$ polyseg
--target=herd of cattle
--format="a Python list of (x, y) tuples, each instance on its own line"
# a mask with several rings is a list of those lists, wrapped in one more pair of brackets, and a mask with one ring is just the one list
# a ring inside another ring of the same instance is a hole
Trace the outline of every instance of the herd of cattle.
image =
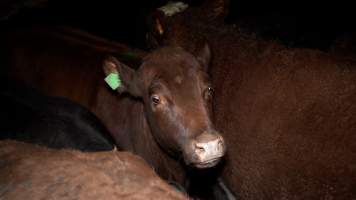
[[(224, 1), (208, 1), (203, 7), (189, 8), (175, 15), (166, 15), (160, 9), (149, 18), (151, 30), (148, 34), (148, 44), (153, 50), (147, 52), (104, 40), (74, 29), (42, 27), (3, 32), (0, 53), (2, 84), (0, 95), (4, 102), (1, 106), (0, 149), (0, 199), (186, 199), (186, 195), (169, 186), (167, 182), (182, 188), (198, 198), (221, 199), (356, 199), (356, 103), (356, 64), (354, 59), (312, 49), (289, 49), (274, 41), (268, 41), (247, 35), (235, 27), (221, 23), (226, 13)], [(112, 73), (119, 74), (121, 84), (115, 91), (106, 85), (103, 79)], [(201, 193), (195, 194), (193, 188), (200, 188)], [(10, 141), (5, 139), (19, 140), (26, 143)]]

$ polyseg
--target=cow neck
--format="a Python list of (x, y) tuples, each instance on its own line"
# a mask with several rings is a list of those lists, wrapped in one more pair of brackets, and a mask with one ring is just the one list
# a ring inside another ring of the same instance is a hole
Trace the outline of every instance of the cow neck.
[(117, 146), (121, 149), (132, 152), (144, 158), (157, 173), (164, 179), (177, 182), (183, 185), (184, 184), (185, 176), (183, 168), (180, 163), (167, 155), (157, 144), (152, 135), (146, 118), (142, 101), (135, 99), (125, 94), (121, 95), (111, 91), (104, 85), (98, 88), (97, 97), (92, 110), (102, 121), (108, 129), (114, 139)]

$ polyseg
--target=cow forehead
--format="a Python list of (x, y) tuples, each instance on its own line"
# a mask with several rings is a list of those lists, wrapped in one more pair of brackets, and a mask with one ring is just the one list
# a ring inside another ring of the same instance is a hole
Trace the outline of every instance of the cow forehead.
[(152, 52), (145, 57), (143, 61), (144, 61), (145, 65), (148, 66), (155, 68), (159, 70), (160, 68), (163, 70), (168, 68), (170, 71), (174, 71), (179, 69), (186, 70), (193, 67), (198, 67), (199, 65), (195, 57), (181, 48), (179, 47), (163, 47)]
[(195, 57), (182, 49), (178, 47), (166, 47), (155, 51), (150, 54), (145, 58), (142, 66), (141, 67), (141, 75), (147, 76), (142, 78), (151, 80), (158, 77), (172, 84), (183, 84), (185, 80), (190, 80), (190, 82), (197, 80), (196, 77), (200, 72), (199, 64)]

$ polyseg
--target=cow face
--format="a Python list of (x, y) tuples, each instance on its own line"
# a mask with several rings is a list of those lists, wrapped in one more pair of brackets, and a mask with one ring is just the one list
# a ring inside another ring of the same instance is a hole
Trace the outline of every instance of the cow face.
[(199, 168), (204, 168), (214, 166), (225, 153), (225, 145), (222, 137), (213, 127), (211, 120), (212, 89), (206, 71), (210, 56), (210, 49), (207, 45), (200, 50), (195, 57), (178, 47), (164, 47), (154, 51), (145, 57), (141, 66), (136, 72), (112, 57), (107, 58), (104, 63), (104, 70), (107, 75), (113, 72), (120, 74), (122, 84), (118, 89), (119, 92), (127, 92), (136, 97), (141, 97), (143, 101), (145, 109), (145, 114), (153, 136), (158, 144), (171, 155), (183, 155), (186, 164), (195, 166)]

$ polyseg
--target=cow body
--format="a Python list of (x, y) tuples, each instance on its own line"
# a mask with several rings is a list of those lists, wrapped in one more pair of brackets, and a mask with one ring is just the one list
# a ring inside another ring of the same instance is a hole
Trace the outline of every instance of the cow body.
[(87, 153), (71, 150), (56, 150), (24, 143), (5, 140), (0, 142), (0, 198), (16, 200), (25, 199), (59, 199), (63, 200), (70, 199), (86, 200), (95, 199), (108, 199), (108, 200), (121, 199), (187, 199), (182, 194), (176, 191), (158, 177), (148, 165), (139, 157), (127, 152), (109, 151), (103, 152)]
[(356, 65), (354, 61), (341, 59), (316, 50), (304, 49), (289, 49), (275, 42), (262, 40), (245, 34), (235, 27), (224, 25), (206, 18), (198, 8), (193, 8), (172, 17), (157, 15), (153, 25), (154, 44), (173, 44), (182, 46), (193, 53), (201, 40), (206, 40), (212, 48), (213, 60), (210, 73), (215, 91), (214, 113), (217, 127), (223, 131), (228, 147), (227, 160), (223, 175), (223, 179), (234, 193), (243, 199), (356, 199), (355, 187), (356, 181), (356, 125)]
[[(12, 78), (23, 81), (47, 95), (63, 96), (80, 103), (94, 112), (109, 130), (119, 148), (130, 151), (143, 157), (157, 172), (163, 178), (183, 185), (187, 183), (184, 162), (202, 168), (215, 166), (224, 153), (224, 144), (222, 139), (214, 129), (209, 117), (209, 95), (207, 91), (207, 79), (200, 66), (208, 64), (177, 47), (167, 47), (149, 54), (143, 58), (143, 62), (137, 72), (120, 62), (113, 56), (120, 57), (124, 54), (129, 54), (134, 52), (128, 48), (117, 45), (109, 46), (102, 41), (91, 39), (90, 45), (73, 34), (59, 34), (55, 31), (27, 31), (8, 34), (6, 38), (7, 48), (3, 49), (7, 68), (4, 73)], [(119, 73), (123, 83), (116, 91), (111, 91), (104, 81), (105, 76), (102, 65), (105, 73)], [(190, 97), (179, 96), (183, 92)], [(108, 47), (115, 46), (116, 51)], [(189, 80), (184, 76), (192, 76)]]
[[(148, 129), (143, 115), (142, 117), (143, 107), (139, 101), (126, 94), (119, 96), (108, 88), (103, 80), (105, 77), (101, 67), (103, 61), (108, 54), (116, 54), (105, 50), (96, 50), (94, 45), (88, 47), (79, 45), (74, 41), (61, 38), (56, 35), (52, 35), (47, 33), (40, 34), (31, 32), (31, 35), (25, 33), (19, 37), (15, 37), (17, 42), (8, 41), (12, 56), (16, 56), (10, 60), (7, 66), (11, 67), (9, 76), (16, 80), (22, 81), (47, 95), (65, 97), (81, 104), (97, 115), (112, 134), (117, 146), (125, 150), (141, 155), (164, 177), (178, 182), (182, 182), (182, 177), (174, 174), (166, 170), (175, 168), (180, 172), (176, 174), (182, 174), (183, 169), (171, 159), (166, 159), (161, 157), (163, 151), (155, 143), (152, 137), (148, 134), (137, 134), (144, 130)], [(118, 53), (124, 50), (119, 49)], [(22, 41), (18, 40), (22, 37)]]
[(85, 108), (76, 103), (64, 98), (44, 96), (40, 94), (33, 89), (21, 84), (10, 81), (1, 81), (3, 86), (0, 92), (2, 103), (0, 107), (0, 118), (1, 122), (0, 129), (0, 139), (11, 139), (33, 143), (53, 148), (63, 148), (76, 149), (84, 151), (97, 151), (112, 150), (114, 147), (114, 142), (107, 130), (97, 117)]

